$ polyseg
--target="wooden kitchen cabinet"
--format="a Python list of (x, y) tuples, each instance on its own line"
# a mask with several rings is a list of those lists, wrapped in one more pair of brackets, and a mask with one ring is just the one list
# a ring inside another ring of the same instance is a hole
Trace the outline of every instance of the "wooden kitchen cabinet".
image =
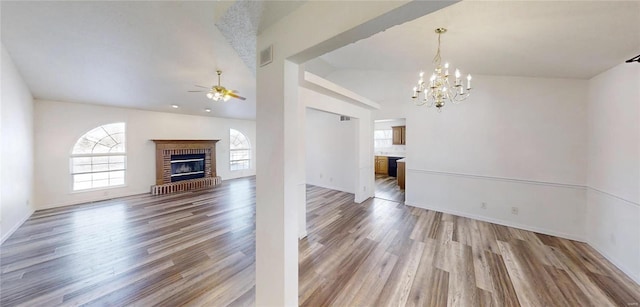
[(393, 127), (392, 128), (392, 144), (395, 145), (405, 145), (406, 143), (406, 126), (395, 126)]
[(385, 156), (375, 156), (375, 173), (378, 174), (388, 175), (388, 158)]

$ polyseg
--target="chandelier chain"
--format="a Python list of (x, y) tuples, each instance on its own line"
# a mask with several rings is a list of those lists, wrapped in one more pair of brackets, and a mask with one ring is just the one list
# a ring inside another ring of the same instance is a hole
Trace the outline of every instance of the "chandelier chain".
[(433, 59), (433, 63), (437, 65), (435, 66), (440, 66), (441, 64), (441, 53), (440, 49), (441, 43), (441, 35), (442, 34), (438, 33), (438, 42), (437, 51)]

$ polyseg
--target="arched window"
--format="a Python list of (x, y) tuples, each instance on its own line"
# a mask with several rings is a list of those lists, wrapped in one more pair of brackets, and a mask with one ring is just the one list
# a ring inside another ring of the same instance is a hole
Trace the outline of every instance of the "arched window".
[(248, 139), (245, 135), (238, 131), (234, 129), (230, 129), (230, 170), (233, 171), (238, 170), (249, 169), (251, 160), (251, 146)]
[(88, 132), (78, 139), (72, 150), (71, 159), (71, 172), (74, 191), (123, 185), (125, 184), (126, 155), (125, 144), (125, 123), (113, 123), (98, 127)]

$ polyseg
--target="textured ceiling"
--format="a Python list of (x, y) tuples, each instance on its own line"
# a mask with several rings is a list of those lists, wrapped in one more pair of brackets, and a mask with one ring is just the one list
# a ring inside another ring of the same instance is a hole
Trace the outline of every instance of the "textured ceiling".
[(423, 17), (389, 29), (373, 36), (324, 55), (320, 58), (335, 69), (349, 69), (417, 72), (421, 70), (430, 71), (437, 44), (437, 36), (433, 30), (438, 27), (445, 27), (450, 30), (442, 36), (442, 61), (449, 61), (452, 66), (474, 74), (588, 79), (640, 53), (640, 1), (617, 2), (613, 1), (463, 1)]
[(240, 57), (255, 76), (256, 64), (256, 53), (257, 37), (262, 31), (293, 11), (306, 2), (301, 0), (295, 1), (266, 1), (244, 0), (237, 0), (230, 5), (216, 23), (216, 25)]
[(264, 2), (258, 1), (239, 0), (233, 3), (216, 23), (217, 27), (249, 69), (255, 76), (256, 64), (256, 55), (257, 35), (260, 18), (264, 10)]

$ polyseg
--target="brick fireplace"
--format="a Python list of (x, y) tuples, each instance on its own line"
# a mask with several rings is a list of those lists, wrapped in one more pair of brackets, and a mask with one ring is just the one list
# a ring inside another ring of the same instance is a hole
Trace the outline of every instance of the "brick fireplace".
[(151, 193), (154, 195), (166, 194), (191, 190), (215, 186), (221, 182), (221, 178), (216, 173), (215, 144), (220, 140), (153, 140), (156, 146), (156, 184), (151, 187)]

